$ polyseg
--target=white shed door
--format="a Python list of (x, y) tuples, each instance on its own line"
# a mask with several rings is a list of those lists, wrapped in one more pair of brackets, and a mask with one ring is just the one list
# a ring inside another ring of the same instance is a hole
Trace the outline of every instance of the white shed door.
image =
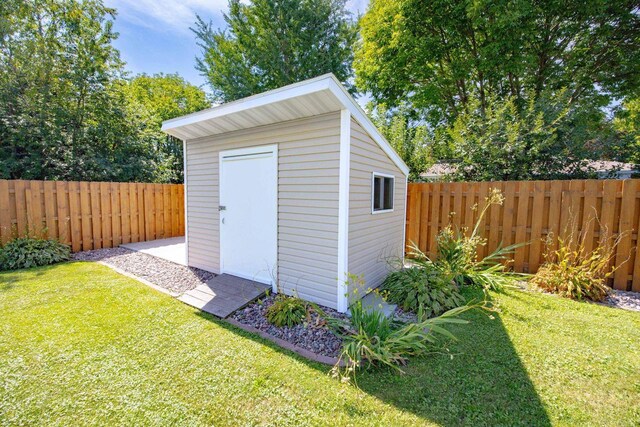
[(275, 286), (277, 255), (277, 146), (264, 146), (220, 152), (220, 234), (221, 268), (222, 272)]

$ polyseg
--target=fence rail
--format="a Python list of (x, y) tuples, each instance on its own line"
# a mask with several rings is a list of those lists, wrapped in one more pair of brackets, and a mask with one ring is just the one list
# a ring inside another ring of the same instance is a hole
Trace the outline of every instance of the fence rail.
[(498, 188), (505, 198), (502, 206), (492, 205), (481, 223), (480, 228), (487, 239), (487, 245), (479, 249), (484, 255), (502, 245), (530, 242), (516, 250), (513, 259), (514, 271), (534, 273), (544, 261), (544, 241), (551, 232), (553, 236), (583, 233), (586, 249), (595, 248), (602, 236), (622, 233), (612, 265), (621, 265), (614, 274), (611, 285), (616, 289), (640, 291), (640, 252), (637, 248), (640, 225), (640, 179), (627, 180), (594, 180), (433, 183), (409, 184), (407, 207), (407, 219), (406, 240), (407, 248), (414, 242), (424, 252), (434, 256), (437, 232), (449, 224), (459, 227), (473, 228), (478, 216), (479, 209), (471, 209), (476, 203), (481, 208), (491, 188)]
[(70, 244), (73, 251), (115, 247), (119, 244), (179, 236), (184, 235), (184, 187), (179, 184), (118, 183), (108, 182), (84, 182), (0, 180), (0, 238), (3, 243), (16, 236), (44, 234)]

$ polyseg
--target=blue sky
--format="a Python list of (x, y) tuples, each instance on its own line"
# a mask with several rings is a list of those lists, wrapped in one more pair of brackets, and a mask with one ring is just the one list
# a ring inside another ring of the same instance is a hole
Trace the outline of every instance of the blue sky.
[[(194, 24), (196, 13), (207, 21), (211, 19), (216, 27), (223, 27), (222, 13), (227, 9), (227, 0), (105, 0), (106, 5), (118, 9), (114, 29), (120, 34), (114, 45), (120, 50), (121, 57), (127, 64), (126, 69), (133, 73), (178, 73), (191, 83), (204, 87), (205, 81), (194, 68), (195, 58), (200, 53), (193, 34), (188, 28)], [(368, 0), (348, 0), (347, 7), (355, 13), (365, 11)]]

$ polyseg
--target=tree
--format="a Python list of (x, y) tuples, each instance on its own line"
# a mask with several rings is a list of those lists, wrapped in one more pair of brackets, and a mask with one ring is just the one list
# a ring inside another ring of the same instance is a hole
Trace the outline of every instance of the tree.
[(545, 91), (568, 90), (567, 102), (571, 104), (590, 103), (602, 107), (615, 98), (622, 98), (638, 92), (640, 85), (640, 8), (635, 0), (560, 1), (556, 0), (487, 0), (483, 1), (461, 0), (373, 0), (361, 23), (362, 41), (357, 50), (354, 64), (359, 88), (371, 92), (375, 101), (394, 107), (406, 101), (433, 124), (450, 123), (473, 102), (478, 101), (481, 109), (487, 108), (489, 99), (515, 99), (519, 105), (527, 104), (520, 99), (530, 94), (537, 99)]
[(160, 132), (162, 120), (208, 107), (203, 92), (176, 75), (140, 76), (130, 81), (126, 79), (124, 65), (112, 43), (117, 35), (111, 30), (116, 11), (104, 6), (101, 0), (50, 0), (34, 1), (8, 0), (0, 4), (0, 177), (14, 179), (108, 180), (118, 181), (177, 182), (182, 180), (182, 145)]
[(409, 179), (413, 181), (418, 180), (420, 176), (427, 168), (433, 164), (433, 136), (427, 127), (423, 124), (416, 123), (412, 120), (408, 111), (404, 109), (394, 112), (389, 110), (382, 105), (375, 107), (371, 104), (368, 106), (369, 114), (373, 122), (410, 169)]
[(202, 56), (198, 58), (196, 67), (208, 80), (215, 101), (226, 102), (241, 98), (330, 72), (348, 87), (353, 89), (350, 80), (352, 76), (352, 45), (356, 37), (356, 27), (345, 7), (345, 0), (253, 0), (247, 4), (237, 0), (229, 0), (229, 13), (224, 16), (228, 28), (215, 30), (199, 16), (193, 30), (202, 49)]
[(567, 90), (556, 94), (544, 94), (537, 99), (533, 94), (527, 96), (529, 100), (524, 108), (517, 107), (517, 99), (513, 96), (503, 101), (490, 99), (484, 109), (478, 100), (471, 101), (467, 111), (459, 114), (454, 123), (449, 129), (447, 137), (451, 139), (455, 157), (459, 160), (454, 178), (470, 181), (586, 178), (588, 174), (587, 164), (591, 151), (585, 142), (593, 139), (592, 119), (588, 116), (593, 113), (570, 105), (567, 100), (571, 95)]
[(139, 75), (129, 81), (125, 88), (129, 103), (133, 104), (141, 122), (146, 124), (142, 138), (152, 140), (157, 154), (159, 166), (159, 179), (164, 182), (183, 182), (183, 164), (182, 141), (163, 133), (161, 127), (163, 121), (208, 108), (210, 104), (206, 98), (206, 94), (199, 88), (187, 82), (177, 74), (160, 74), (150, 76), (145, 74)]
[(614, 128), (617, 131), (616, 140), (619, 143), (615, 145), (615, 154), (612, 153), (612, 157), (616, 156), (615, 160), (629, 161), (635, 164), (640, 168), (640, 98), (628, 99), (617, 112), (613, 121)]

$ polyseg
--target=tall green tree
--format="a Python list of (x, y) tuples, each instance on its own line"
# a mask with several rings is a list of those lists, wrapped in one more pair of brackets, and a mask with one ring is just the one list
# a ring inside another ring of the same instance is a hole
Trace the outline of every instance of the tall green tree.
[(199, 17), (193, 29), (202, 50), (202, 56), (198, 58), (196, 68), (208, 79), (215, 101), (227, 102), (326, 73), (331, 72), (349, 88), (353, 89), (350, 80), (352, 76), (352, 45), (356, 38), (356, 26), (345, 6), (345, 0), (251, 0), (248, 4), (237, 0), (229, 0), (229, 12), (224, 15), (226, 28), (216, 29)]
[(490, 99), (522, 98), (532, 93), (536, 99), (545, 91), (569, 90), (568, 103), (575, 104), (585, 102), (607, 105), (613, 98), (623, 98), (638, 91), (640, 86), (640, 7), (636, 0), (595, 0), (589, 1), (567, 0), (431, 0), (373, 0), (361, 23), (362, 40), (357, 50), (354, 64), (359, 88), (371, 92), (376, 101), (393, 106), (407, 101), (434, 124), (451, 121), (476, 98), (482, 110), (486, 108)]
[(35, 1), (5, 0), (0, 9), (0, 176), (7, 178), (42, 179), (139, 180), (155, 180), (156, 166), (152, 151), (145, 141), (138, 138), (138, 126), (121, 89), (123, 65), (112, 43), (116, 36), (112, 29), (115, 11), (107, 7), (99, 0), (43, 0)]
[(163, 121), (211, 107), (210, 103), (201, 89), (189, 83), (177, 74), (159, 74), (152, 75), (141, 74), (130, 80), (125, 86), (128, 102), (134, 106), (135, 114), (139, 116), (140, 123), (144, 123), (144, 127), (140, 129), (141, 133), (140, 139), (153, 141), (158, 160), (158, 179), (164, 182), (183, 182), (183, 161), (182, 142), (174, 137), (167, 135), (160, 130)]

